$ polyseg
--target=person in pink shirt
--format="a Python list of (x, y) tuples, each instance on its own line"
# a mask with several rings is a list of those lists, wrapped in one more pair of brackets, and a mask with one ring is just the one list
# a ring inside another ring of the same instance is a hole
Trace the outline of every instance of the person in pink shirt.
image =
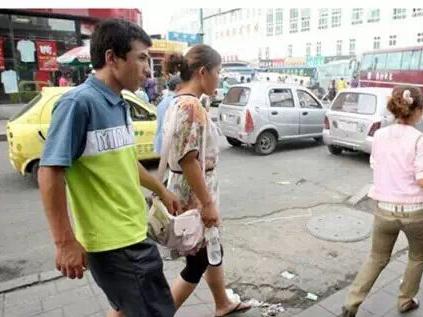
[(64, 87), (69, 86), (69, 82), (68, 79), (67, 79), (65, 74), (62, 74), (59, 79), (59, 85), (60, 87)]
[(373, 172), (374, 183), (368, 195), (377, 203), (375, 209), (371, 252), (368, 259), (356, 277), (347, 296), (343, 309), (343, 317), (354, 317), (381, 272), (390, 261), (391, 253), (400, 231), (404, 232), (408, 240), (409, 246), (409, 256), (408, 265), (401, 284), (398, 302), (398, 309), (401, 314), (419, 308), (419, 302), (414, 297), (418, 292), (423, 270), (423, 134), (414, 127), (421, 121), (423, 112), (423, 97), (421, 91), (415, 87), (402, 86), (393, 88), (392, 96), (388, 103), (388, 109), (396, 117), (396, 123), (381, 129), (375, 133), (370, 161)]

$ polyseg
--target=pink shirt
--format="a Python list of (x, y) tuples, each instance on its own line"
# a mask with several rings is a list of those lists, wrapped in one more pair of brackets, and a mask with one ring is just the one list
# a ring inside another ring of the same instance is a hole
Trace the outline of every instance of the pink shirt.
[(375, 133), (370, 161), (373, 171), (374, 184), (370, 190), (369, 196), (375, 200), (384, 202), (397, 203), (423, 203), (423, 189), (416, 182), (417, 179), (423, 179), (423, 142), (422, 133), (412, 126), (400, 124), (394, 124), (379, 130)]

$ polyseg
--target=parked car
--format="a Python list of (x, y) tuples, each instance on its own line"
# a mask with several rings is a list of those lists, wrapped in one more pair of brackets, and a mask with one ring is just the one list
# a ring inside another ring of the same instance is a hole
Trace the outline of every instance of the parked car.
[[(217, 107), (223, 100), (225, 96), (224, 93), (223, 84), (223, 80), (222, 78), (219, 82), (219, 85), (215, 92), (216, 93), (212, 96), (211, 97), (211, 106)], [(239, 84), (236, 78), (228, 77), (227, 82), (231, 85)]]
[(312, 138), (321, 143), (325, 112), (320, 102), (310, 91), (303, 87), (274, 82), (254, 82), (252, 83), (232, 86), (219, 107), (218, 114), (219, 125), (228, 142), (233, 146), (241, 146), (242, 144), (253, 145), (258, 154), (267, 155), (274, 151), (278, 142), (283, 140), (305, 138)]
[(325, 121), (325, 128), (323, 132), (324, 143), (328, 146), (329, 152), (335, 155), (340, 155), (344, 150), (361, 151), (367, 153), (371, 153), (373, 138), (375, 132), (380, 128), (388, 125), (394, 123), (394, 118), (387, 108), (387, 102), (392, 92), (392, 88), (380, 88), (352, 88), (346, 89), (337, 94), (326, 114)]
[[(9, 150), (9, 158), (12, 165), (15, 169), (23, 175), (30, 174), (36, 179), (40, 159), (51, 118), (51, 113), (54, 105), (64, 93), (73, 88), (71, 87), (44, 87), (41, 92), (31, 101), (15, 116), (9, 120), (6, 127)], [(156, 129), (156, 116), (155, 107), (143, 101), (131, 92), (123, 90), (121, 94), (130, 106), (130, 111), (133, 123), (138, 159), (141, 160), (158, 159), (158, 155), (154, 151), (153, 141)]]

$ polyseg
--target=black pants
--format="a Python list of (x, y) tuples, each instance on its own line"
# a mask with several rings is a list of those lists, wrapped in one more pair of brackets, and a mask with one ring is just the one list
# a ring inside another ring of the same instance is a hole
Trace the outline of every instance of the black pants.
[(163, 264), (158, 250), (154, 242), (150, 238), (144, 241), (125, 248), (110, 251), (94, 253), (88, 253), (88, 258), (89, 268), (97, 284), (104, 292), (113, 308), (124, 313), (125, 317), (170, 317), (175, 315), (175, 308), (169, 287), (163, 273)]
[[(186, 256), (186, 265), (180, 274), (183, 279), (187, 282), (193, 284), (197, 284), (200, 282), (201, 278), (207, 269), (209, 265), (206, 246), (198, 251), (195, 255)], [(216, 267), (222, 265), (222, 260), (218, 265), (213, 265)], [(223, 247), (221, 246), (222, 259), (223, 259)]]

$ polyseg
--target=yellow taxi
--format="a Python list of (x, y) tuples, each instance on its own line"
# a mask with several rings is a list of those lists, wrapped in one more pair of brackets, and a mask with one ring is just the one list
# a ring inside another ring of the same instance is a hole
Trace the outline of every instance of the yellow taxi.
[[(31, 174), (34, 179), (36, 179), (40, 158), (51, 119), (51, 113), (54, 105), (64, 93), (73, 88), (71, 87), (44, 87), (40, 93), (32, 100), (16, 115), (8, 121), (6, 129), (9, 148), (9, 159), (14, 168), (23, 175)], [(133, 93), (129, 91), (123, 90), (121, 94), (130, 107), (130, 111), (133, 123), (137, 152), (139, 160), (154, 160), (159, 158), (158, 154), (154, 152), (154, 137), (157, 125), (156, 116), (156, 111), (154, 106), (142, 100)]]

